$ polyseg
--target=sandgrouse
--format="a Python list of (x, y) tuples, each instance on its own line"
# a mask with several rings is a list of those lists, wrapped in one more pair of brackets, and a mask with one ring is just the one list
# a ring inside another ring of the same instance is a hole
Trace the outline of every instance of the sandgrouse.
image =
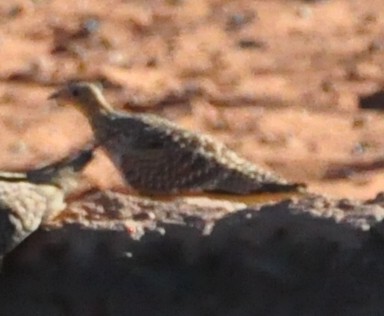
[(8, 172), (0, 172), (0, 267), (2, 257), (18, 245), (24, 239), (38, 228), (43, 221), (56, 215), (66, 208), (65, 197), (76, 187), (75, 182), (80, 181), (75, 178), (80, 176), (79, 171), (86, 166), (92, 157), (91, 152), (85, 151), (73, 158), (63, 160), (59, 162), (49, 166), (24, 173)]
[(291, 192), (303, 190), (304, 185), (288, 182), (284, 179), (255, 165), (239, 156), (224, 145), (205, 135), (199, 135), (183, 129), (171, 122), (156, 115), (120, 112), (115, 110), (105, 99), (100, 88), (94, 84), (86, 82), (69, 83), (51, 95), (49, 99), (56, 99), (59, 104), (68, 103), (72, 104), (88, 119), (93, 130), (96, 146), (101, 146), (122, 174), (128, 184), (141, 193), (148, 194), (166, 194), (208, 192), (239, 194), (243, 195), (258, 192)]

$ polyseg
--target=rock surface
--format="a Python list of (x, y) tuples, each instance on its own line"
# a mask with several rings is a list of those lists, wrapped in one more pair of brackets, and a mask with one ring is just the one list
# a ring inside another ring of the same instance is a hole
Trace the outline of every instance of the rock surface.
[(109, 191), (90, 193), (75, 201), (69, 203), (67, 209), (56, 217), (45, 221), (41, 227), (5, 258), (3, 272), (0, 276), (0, 315), (28, 315), (33, 310), (36, 315), (299, 315), (379, 315), (384, 307), (382, 289), (384, 271), (383, 228), (381, 222), (384, 215), (383, 197), (362, 203), (346, 200), (334, 200), (318, 196), (259, 205), (251, 207), (206, 199), (181, 199), (171, 202), (158, 202)]

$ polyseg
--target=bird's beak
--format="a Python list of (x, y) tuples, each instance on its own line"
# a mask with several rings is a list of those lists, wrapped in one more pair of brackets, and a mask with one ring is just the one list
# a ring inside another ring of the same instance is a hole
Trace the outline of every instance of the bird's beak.
[(50, 95), (49, 94), (48, 100), (53, 100), (58, 98), (60, 94), (60, 91), (57, 91), (55, 92)]
[(62, 106), (63, 106), (69, 101), (68, 94), (68, 90), (66, 89), (60, 89), (52, 93), (48, 98), (48, 100), (52, 100), (56, 101), (57, 105)]

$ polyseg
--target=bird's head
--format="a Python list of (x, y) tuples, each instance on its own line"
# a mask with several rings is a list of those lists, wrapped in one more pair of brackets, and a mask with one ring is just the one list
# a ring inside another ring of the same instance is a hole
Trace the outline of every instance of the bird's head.
[(102, 93), (101, 87), (96, 84), (87, 82), (78, 82), (74, 83), (70, 83), (55, 92), (49, 96), (49, 99), (55, 99), (59, 105), (71, 104), (87, 116), (102, 112), (106, 112), (107, 113), (113, 111), (112, 109), (105, 99)]

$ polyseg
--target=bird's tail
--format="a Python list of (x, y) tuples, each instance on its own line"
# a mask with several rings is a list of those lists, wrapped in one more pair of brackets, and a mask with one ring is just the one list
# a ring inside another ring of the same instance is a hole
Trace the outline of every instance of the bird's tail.
[(284, 179), (269, 173), (259, 173), (253, 176), (235, 171), (229, 174), (216, 184), (212, 191), (218, 192), (229, 193), (243, 195), (254, 193), (278, 193), (291, 192), (306, 193), (306, 185), (303, 183), (293, 183), (289, 182)]

